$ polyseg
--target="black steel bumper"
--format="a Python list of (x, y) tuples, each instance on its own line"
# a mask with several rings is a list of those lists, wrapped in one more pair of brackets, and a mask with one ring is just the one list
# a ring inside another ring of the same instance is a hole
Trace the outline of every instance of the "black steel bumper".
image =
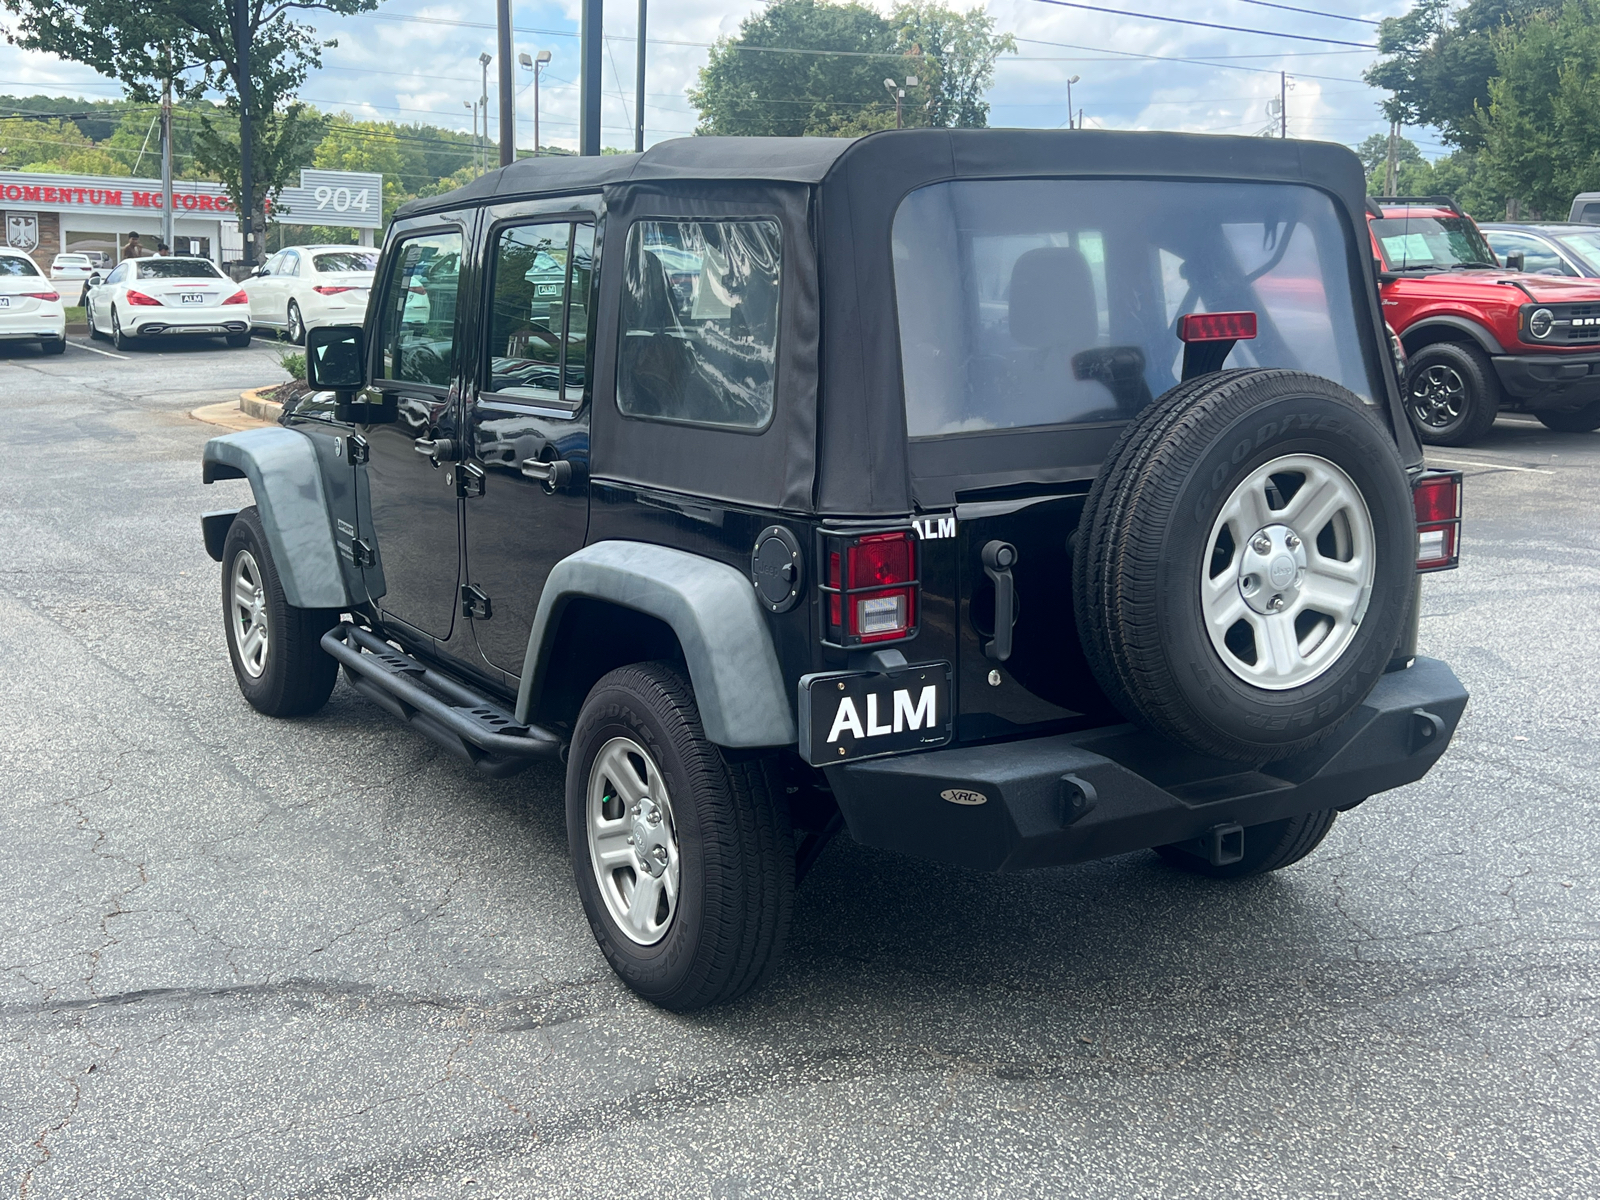
[(948, 749), (824, 768), (852, 836), (864, 844), (987, 871), (1073, 863), (1200, 837), (1220, 824), (1254, 825), (1322, 809), (1348, 807), (1371, 795), (1421, 779), (1447, 748), (1464, 709), (1468, 695), (1445, 662), (1418, 657), (1410, 668), (1383, 676), (1367, 700), (1331, 738), (1305, 754), (1254, 769), (1201, 755), (1127, 725), (1028, 740)]
[(1600, 397), (1600, 354), (1571, 355), (1560, 354), (1494, 356), (1492, 360), (1503, 388), (1508, 395), (1525, 402), (1528, 407), (1561, 409), (1580, 406)]

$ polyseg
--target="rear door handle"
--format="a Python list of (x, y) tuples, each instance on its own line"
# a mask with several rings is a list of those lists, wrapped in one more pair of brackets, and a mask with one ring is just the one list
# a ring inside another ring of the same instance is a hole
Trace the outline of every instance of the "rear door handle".
[(546, 490), (552, 492), (565, 486), (572, 479), (572, 465), (564, 460), (545, 461), (533, 458), (522, 460), (519, 471), (526, 477), (543, 482)]
[(432, 439), (420, 438), (415, 440), (413, 448), (416, 452), (436, 461), (454, 461), (455, 455), (455, 443), (449, 439)]
[(983, 646), (985, 656), (996, 662), (1007, 662), (1012, 652), (1012, 636), (1015, 617), (1015, 598), (1014, 581), (1010, 569), (1017, 561), (1017, 551), (1013, 545), (999, 540), (991, 540), (982, 548), (981, 557), (985, 573), (995, 585), (994, 638)]

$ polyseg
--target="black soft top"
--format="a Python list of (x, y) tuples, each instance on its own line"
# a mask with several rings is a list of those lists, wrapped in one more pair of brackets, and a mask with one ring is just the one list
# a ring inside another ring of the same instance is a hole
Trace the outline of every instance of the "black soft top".
[[(404, 204), (396, 218), (541, 196), (602, 193), (608, 215), (605, 242), (619, 253), (632, 220), (771, 207), (785, 225), (786, 260), (775, 421), (761, 436), (625, 422), (605, 403), (595, 409), (596, 470), (645, 483), (769, 507), (862, 517), (906, 514), (922, 503), (949, 503), (914, 487), (908, 459), (891, 244), (892, 221), (903, 198), (916, 188), (951, 179), (1104, 178), (1285, 182), (1310, 185), (1332, 196), (1346, 225), (1355, 297), (1376, 296), (1365, 226), (1365, 177), (1351, 150), (1332, 143), (1164, 132), (919, 129), (878, 133), (860, 139), (692, 137), (663, 142), (640, 154), (528, 158), (488, 173), (457, 191)], [(1049, 478), (1092, 478), (1115, 432), (1103, 432), (1069, 448), (1049, 447)], [(618, 304), (619, 272), (602, 272), (596, 351), (596, 395), (607, 394), (613, 382), (608, 315)], [(1388, 353), (1383, 318), (1375, 303), (1360, 327), (1368, 363)], [(1405, 458), (1421, 459), (1390, 382), (1389, 415)], [(1013, 476), (1034, 478), (1046, 464), (1017, 463)], [(726, 464), (708, 489), (705, 462)], [(1011, 482), (973, 476), (967, 487)]]

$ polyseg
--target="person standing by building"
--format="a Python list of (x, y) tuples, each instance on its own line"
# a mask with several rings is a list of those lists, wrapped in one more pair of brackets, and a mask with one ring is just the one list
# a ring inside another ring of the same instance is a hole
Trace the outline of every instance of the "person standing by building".
[(121, 258), (125, 259), (139, 257), (143, 254), (139, 239), (138, 231), (129, 231), (121, 252)]

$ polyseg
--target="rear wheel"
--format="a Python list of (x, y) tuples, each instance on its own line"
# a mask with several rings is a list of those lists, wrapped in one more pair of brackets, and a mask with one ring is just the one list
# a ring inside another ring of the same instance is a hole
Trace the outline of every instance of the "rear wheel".
[(44, 339), (41, 343), (41, 348), (45, 354), (54, 355), (64, 354), (66, 346), (66, 339), (63, 337), (58, 339)]
[(1500, 386), (1488, 357), (1474, 345), (1443, 342), (1424, 347), (1410, 357), (1406, 378), (1406, 410), (1420, 439), (1428, 444), (1459, 446), (1472, 444), (1487, 434), (1493, 426), (1500, 402)]
[(1332, 829), (1338, 810), (1328, 809), (1280, 821), (1246, 827), (1244, 831), (1243, 857), (1239, 861), (1224, 865), (1214, 865), (1194, 847), (1175, 845), (1156, 847), (1155, 852), (1171, 865), (1189, 872), (1219, 879), (1237, 879), (1255, 876), (1286, 867), (1308, 856), (1324, 839)]
[(1262, 763), (1306, 750), (1335, 729), (1376, 684), (1398, 640), (1414, 579), (1414, 519), (1406, 477), (1390, 436), (1359, 398), (1328, 380), (1287, 370), (1221, 372), (1179, 385), (1138, 417), (1122, 435), (1093, 486), (1081, 519), (1074, 568), (1074, 597), (1080, 636), (1090, 666), (1105, 692), (1128, 717), (1206, 754)]
[(250, 704), (265, 715), (280, 717), (306, 715), (323, 707), (336, 681), (338, 663), (321, 649), (320, 638), (339, 621), (338, 611), (296, 608), (287, 602), (256, 507), (242, 510), (229, 527), (223, 550), (222, 599), (229, 654), (240, 690)]
[(116, 349), (120, 351), (128, 351), (134, 348), (136, 344), (135, 338), (125, 333), (121, 327), (120, 318), (114, 305), (111, 310), (111, 339)]
[(686, 1012), (735, 998), (763, 981), (781, 954), (787, 936), (794, 885), (794, 850), (784, 793), (772, 759), (731, 760), (705, 737), (689, 683), (676, 668), (663, 662), (622, 667), (599, 680), (584, 704), (572, 739), (566, 786), (569, 843), (579, 893), (598, 944), (616, 973), (640, 996), (666, 1008)]
[(249, 331), (239, 333), (225, 335), (226, 344), (231, 348), (243, 348), (249, 346), (251, 342), (251, 335)]
[(1558, 411), (1540, 411), (1535, 414), (1546, 427), (1554, 431), (1575, 433), (1590, 432), (1600, 428), (1600, 399), (1577, 409)]

